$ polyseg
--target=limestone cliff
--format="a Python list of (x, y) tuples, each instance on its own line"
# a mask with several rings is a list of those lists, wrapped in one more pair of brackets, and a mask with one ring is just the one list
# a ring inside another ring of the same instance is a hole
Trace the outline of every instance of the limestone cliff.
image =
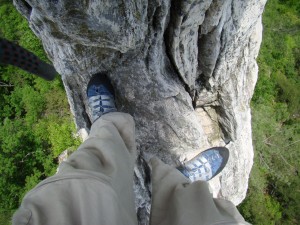
[[(210, 181), (215, 196), (228, 199), (237, 204), (242, 201), (246, 193), (249, 174), (253, 163), (253, 149), (252, 145), (250, 103), (257, 77), (257, 68), (256, 59), (260, 45), (262, 32), (261, 17), (266, 0), (226, 0), (222, 1), (212, 0), (175, 0), (122, 1), (116, 0), (82, 1), (60, 0), (14, 0), (15, 7), (28, 19), (31, 28), (42, 41), (47, 54), (62, 77), (76, 124), (78, 129), (89, 129), (90, 123), (85, 90), (91, 75), (100, 71), (108, 71), (116, 91), (118, 108), (133, 115), (136, 120), (138, 152), (157, 155), (164, 161), (170, 164), (189, 159), (206, 148), (213, 146), (226, 146), (230, 149), (231, 157), (228, 165), (221, 175)], [(136, 178), (136, 202), (141, 224), (145, 223), (149, 209), (150, 200), (144, 162), (139, 156), (135, 170)]]

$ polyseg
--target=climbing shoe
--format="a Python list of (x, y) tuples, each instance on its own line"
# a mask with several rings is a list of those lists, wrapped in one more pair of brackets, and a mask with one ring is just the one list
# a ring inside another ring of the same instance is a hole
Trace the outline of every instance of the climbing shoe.
[(94, 75), (93, 75), (88, 84), (87, 89), (87, 94), (89, 105), (91, 109), (92, 113), (92, 122), (93, 122), (104, 114), (117, 111), (115, 104), (114, 95), (114, 90), (112, 85), (105, 73), (99, 73)]
[(227, 148), (223, 147), (215, 147), (206, 150), (202, 152), (195, 157), (189, 161), (178, 167), (177, 168), (179, 171), (193, 182), (198, 180), (207, 181), (211, 179), (221, 172), (227, 163), (229, 156), (229, 151)]

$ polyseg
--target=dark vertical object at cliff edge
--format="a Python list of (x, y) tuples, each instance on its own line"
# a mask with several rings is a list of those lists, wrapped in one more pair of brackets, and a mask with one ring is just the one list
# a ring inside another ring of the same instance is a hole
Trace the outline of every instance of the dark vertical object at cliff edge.
[(32, 73), (41, 77), (45, 79), (46, 80), (50, 81), (54, 79), (57, 73), (53, 66), (39, 59), (37, 56), (25, 49), (20, 46), (13, 43), (7, 40), (0, 38), (0, 63), (13, 65), (18, 67), (30, 73)]

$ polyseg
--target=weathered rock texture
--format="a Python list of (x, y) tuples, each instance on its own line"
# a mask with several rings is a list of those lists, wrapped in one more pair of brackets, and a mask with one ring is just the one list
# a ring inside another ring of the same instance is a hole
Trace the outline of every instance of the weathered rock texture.
[[(118, 0), (81, 1), (61, 0), (14, 0), (15, 6), (28, 20), (31, 28), (42, 41), (45, 49), (57, 70), (61, 74), (78, 129), (89, 129), (90, 123), (85, 89), (91, 75), (100, 71), (108, 71), (115, 88), (119, 109), (133, 115), (136, 120), (138, 152), (158, 155), (165, 163), (176, 164), (177, 160), (187, 160), (208, 147), (215, 146), (227, 146), (231, 153), (229, 164), (221, 175), (210, 182), (216, 196), (229, 199), (236, 204), (240, 203), (246, 195), (248, 179), (253, 160), (253, 152), (251, 130), (250, 102), (257, 77), (257, 67), (256, 60), (261, 40), (261, 16), (266, 0), (193, 0), (147, 0), (124, 1)], [(135, 173), (137, 178), (135, 185), (137, 196), (136, 200), (140, 224), (146, 223), (149, 206), (149, 194), (145, 166), (142, 159), (138, 158)]]

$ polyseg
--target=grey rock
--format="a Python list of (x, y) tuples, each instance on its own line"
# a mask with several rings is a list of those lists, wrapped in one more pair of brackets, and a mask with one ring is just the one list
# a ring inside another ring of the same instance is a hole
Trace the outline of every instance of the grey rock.
[[(85, 92), (90, 76), (100, 71), (107, 71), (115, 88), (118, 108), (134, 116), (137, 130), (136, 138), (139, 153), (157, 156), (170, 165), (175, 165), (180, 161), (188, 160), (206, 148), (214, 146), (228, 146), (231, 155), (228, 165), (224, 171), (210, 182), (214, 195), (230, 200), (239, 205), (246, 195), (248, 180), (253, 161), (250, 102), (257, 78), (257, 68), (256, 59), (261, 41), (261, 16), (266, 0), (226, 0), (222, 1), (204, 0), (189, 1), (183, 0), (174, 1), (166, 0), (134, 1), (102, 0), (98, 1), (44, 0), (14, 0), (15, 7), (28, 19), (31, 28), (42, 41), (47, 54), (62, 77), (71, 108), (78, 130), (82, 129), (89, 130), (91, 123)], [(150, 207), (150, 200), (147, 164), (139, 155), (135, 170), (135, 181), (136, 205), (140, 224), (147, 224)]]

